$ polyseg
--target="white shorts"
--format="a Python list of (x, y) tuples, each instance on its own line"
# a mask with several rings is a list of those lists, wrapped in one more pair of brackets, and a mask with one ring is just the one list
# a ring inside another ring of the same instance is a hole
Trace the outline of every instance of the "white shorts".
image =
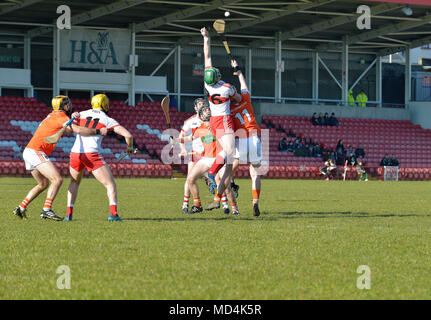
[(210, 157), (202, 157), (198, 162), (198, 163), (202, 163), (209, 168), (211, 168), (214, 163), (214, 162), (216, 158), (214, 157), (208, 158)]
[(30, 170), (31, 171), (35, 169), (40, 164), (49, 161), (49, 159), (47, 155), (42, 151), (37, 151), (33, 149), (25, 148), (23, 152), (23, 159), (25, 163), (26, 170)]
[(257, 135), (254, 135), (247, 138), (236, 139), (235, 143), (235, 147), (234, 158), (239, 159), (241, 163), (259, 163), (262, 159), (261, 141)]

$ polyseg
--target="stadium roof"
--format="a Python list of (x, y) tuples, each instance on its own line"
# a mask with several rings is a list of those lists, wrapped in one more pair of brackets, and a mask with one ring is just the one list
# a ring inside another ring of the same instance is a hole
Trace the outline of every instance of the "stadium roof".
[[(79, 0), (5, 0), (0, 5), (0, 35), (28, 35), (37, 42), (46, 37), (52, 38), (52, 31), (55, 21), (61, 15), (56, 12), (58, 6), (67, 4), (70, 8), (72, 15), (72, 25), (111, 28), (129, 28), (133, 23), (137, 33), (135, 41), (157, 44), (201, 44), (200, 29), (203, 25), (210, 27), (215, 19), (223, 18), (226, 22), (226, 32), (231, 46), (259, 48), (274, 47), (276, 38), (282, 40), (283, 48), (305, 50), (340, 51), (344, 39), (349, 44), (352, 51), (385, 55), (403, 50), (408, 46), (417, 47), (431, 42), (431, 0), (389, 0), (365, 1), (371, 8), (372, 17), (370, 30), (359, 30), (356, 25), (357, 9), (364, 1), (354, 0), (272, 0), (268, 1), (256, 0), (205, 0), (183, 1), (145, 0), (101, 0), (97, 1)], [(412, 10), (411, 16), (405, 13), (406, 2)], [(224, 11), (230, 11), (230, 17), (224, 17)]]

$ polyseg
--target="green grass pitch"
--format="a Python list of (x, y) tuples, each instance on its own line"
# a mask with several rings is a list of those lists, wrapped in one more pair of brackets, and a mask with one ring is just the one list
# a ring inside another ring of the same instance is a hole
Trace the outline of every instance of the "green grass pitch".
[[(431, 299), (431, 257), (431, 200), (429, 194), (431, 182), (417, 182), (262, 180), (261, 217), (252, 217), (250, 180), (236, 180), (240, 187), (239, 205), (241, 217), (225, 216), (221, 210), (186, 216), (181, 213), (184, 179), (117, 179), (120, 216), (125, 220), (121, 223), (108, 223), (108, 206), (105, 189), (94, 179), (83, 179), (75, 209), (74, 221), (70, 223), (40, 220), (39, 215), (45, 197), (44, 193), (31, 204), (28, 210), (29, 220), (21, 221), (11, 213), (35, 182), (29, 178), (0, 178), (0, 299)], [(67, 265), (70, 269), (71, 289), (57, 289), (57, 267)], [(370, 270), (371, 289), (357, 289), (358, 276), (357, 267), (366, 264)], [(59, 216), (65, 215), (66, 191), (70, 180), (66, 179), (54, 204), (54, 209)], [(212, 197), (200, 181), (202, 199), (205, 206)]]

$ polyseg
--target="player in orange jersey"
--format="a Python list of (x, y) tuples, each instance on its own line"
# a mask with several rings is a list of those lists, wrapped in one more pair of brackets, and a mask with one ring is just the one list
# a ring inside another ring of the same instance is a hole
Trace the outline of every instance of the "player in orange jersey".
[[(30, 190), (20, 205), (13, 210), (13, 214), (21, 218), (26, 218), (26, 210), (31, 201), (37, 197), (43, 191), (48, 188), (47, 195), (43, 209), (40, 215), (42, 219), (50, 219), (60, 221), (63, 219), (56, 215), (52, 209), (52, 204), (62, 183), (62, 177), (54, 165), (48, 157), (52, 152), (57, 144), (48, 144), (43, 139), (54, 134), (64, 127), (69, 120), (69, 117), (72, 113), (72, 104), (70, 100), (67, 96), (57, 96), (51, 100), (53, 110), (41, 123), (23, 152), (23, 158), (26, 166), (26, 170), (30, 170), (32, 175), (38, 184)], [(106, 135), (107, 129), (101, 130), (81, 127), (72, 123), (66, 127), (65, 132), (74, 132), (83, 135)], [(78, 115), (75, 112), (73, 116)]]
[[(187, 179), (187, 183), (194, 198), (194, 204), (189, 213), (193, 214), (198, 213), (203, 211), (201, 204), (199, 193), (199, 189), (196, 181), (206, 173), (211, 167), (216, 159), (219, 147), (218, 146), (216, 137), (210, 125), (211, 112), (209, 106), (205, 105), (199, 109), (199, 118), (203, 121), (202, 125), (193, 132), (193, 136), (183, 137), (174, 139), (174, 142), (185, 143), (192, 141), (193, 137), (198, 138), (202, 141), (204, 149), (202, 156), (189, 173)], [(226, 188), (226, 192), (232, 207), (232, 214), (239, 215), (238, 208), (236, 204), (236, 200), (229, 188)]]
[[(180, 143), (181, 151), (180, 156), (188, 157), (188, 174), (192, 171), (193, 167), (198, 161), (201, 158), (199, 154), (203, 152), (203, 146), (201, 140), (197, 138), (186, 144)], [(196, 129), (201, 126), (203, 122), (200, 118), (198, 113), (200, 108), (209, 104), (202, 98), (197, 98), (194, 102), (194, 106), (195, 114), (189, 118), (185, 121), (180, 133), (179, 138), (182, 138), (188, 136), (192, 136)], [(189, 206), (190, 190), (186, 180), (184, 187), (184, 198), (182, 208), (182, 213), (187, 214), (189, 210)]]
[[(234, 121), (236, 144), (235, 148), (232, 178), (240, 163), (248, 163), (252, 182), (253, 212), (254, 216), (260, 216), (259, 204), (261, 181), (259, 171), (262, 157), (261, 153), (261, 142), (259, 138), (260, 128), (256, 120), (253, 108), (251, 102), (250, 94), (244, 76), (239, 68), (236, 60), (231, 60), (232, 67), (236, 70), (241, 87), (241, 101), (238, 103), (231, 103), (230, 107), (230, 111)], [(217, 198), (215, 198), (213, 203), (204, 209), (210, 210), (221, 207)]]

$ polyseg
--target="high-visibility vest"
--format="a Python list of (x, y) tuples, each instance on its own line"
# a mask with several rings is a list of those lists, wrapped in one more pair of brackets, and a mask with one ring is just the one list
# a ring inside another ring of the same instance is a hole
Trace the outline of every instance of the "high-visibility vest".
[(348, 105), (351, 106), (356, 106), (356, 103), (354, 98), (353, 95), (349, 94), (348, 95)]
[(368, 98), (366, 94), (361, 94), (361, 93), (357, 95), (356, 99), (358, 103), (358, 106), (361, 107), (366, 107), (366, 104), (368, 100)]

